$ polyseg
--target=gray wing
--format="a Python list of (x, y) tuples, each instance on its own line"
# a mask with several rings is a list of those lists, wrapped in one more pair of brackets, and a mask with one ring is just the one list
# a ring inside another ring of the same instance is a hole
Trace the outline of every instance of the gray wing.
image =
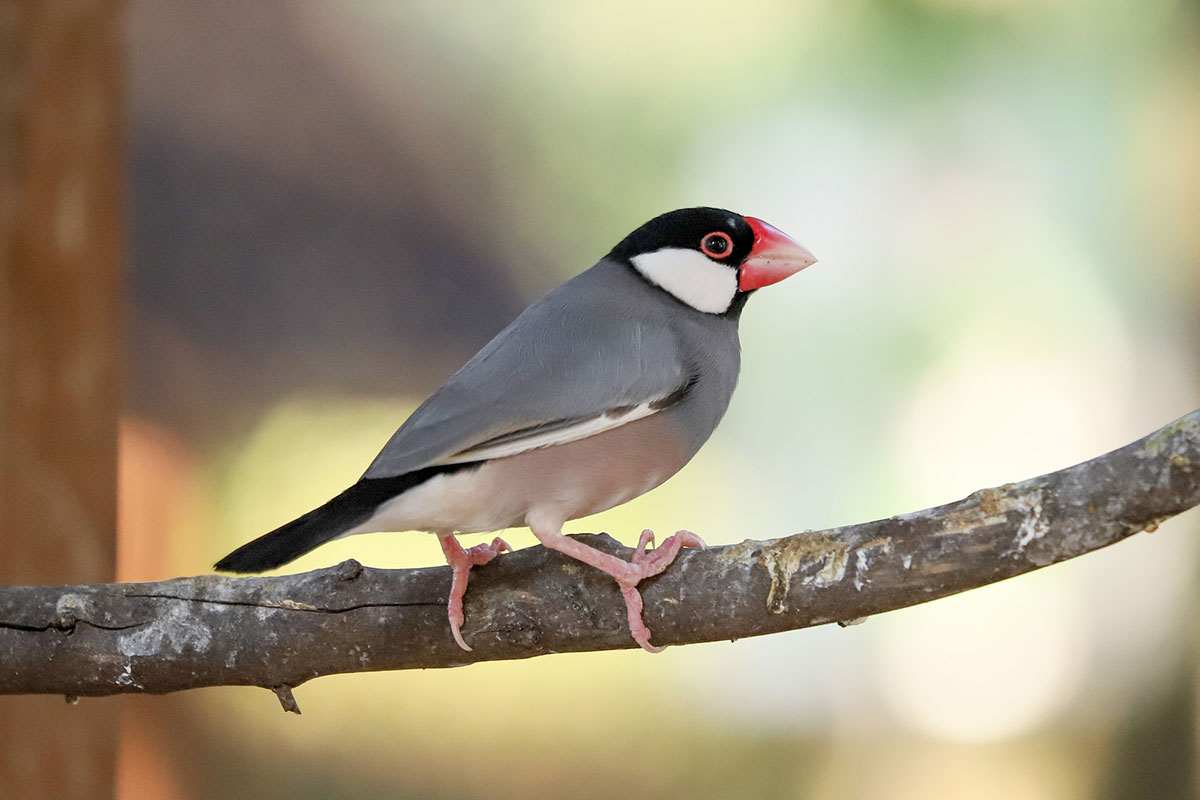
[(660, 411), (683, 397), (694, 378), (677, 339), (660, 314), (632, 313), (627, 293), (608, 291), (589, 270), (531, 306), (443, 385), (399, 428), (364, 474), (364, 478), (392, 477), (427, 466), (483, 460), (584, 438)]

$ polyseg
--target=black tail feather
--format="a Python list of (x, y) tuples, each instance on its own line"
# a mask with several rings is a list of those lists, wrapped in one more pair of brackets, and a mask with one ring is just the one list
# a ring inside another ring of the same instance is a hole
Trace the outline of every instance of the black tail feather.
[(479, 465), (468, 463), (426, 468), (391, 478), (361, 480), (321, 506), (278, 528), (240, 547), (217, 562), (213, 568), (218, 571), (241, 573), (261, 572), (279, 567), (334, 539), (370, 518), (380, 505), (435, 476)]

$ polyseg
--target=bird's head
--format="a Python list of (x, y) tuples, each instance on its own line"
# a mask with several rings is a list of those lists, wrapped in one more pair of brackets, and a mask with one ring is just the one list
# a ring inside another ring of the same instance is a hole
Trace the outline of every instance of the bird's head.
[(713, 314), (723, 314), (740, 307), (749, 292), (780, 281), (816, 262), (811, 252), (781, 231), (761, 220), (722, 209), (699, 207), (668, 212), (649, 221), (630, 234), (610, 252), (609, 257), (625, 262), (646, 280), (698, 311)]

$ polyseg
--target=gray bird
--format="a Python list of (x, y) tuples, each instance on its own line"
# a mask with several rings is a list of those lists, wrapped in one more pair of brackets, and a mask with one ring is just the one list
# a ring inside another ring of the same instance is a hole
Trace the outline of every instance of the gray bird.
[(437, 534), (454, 576), (447, 611), (454, 640), (465, 649), (462, 602), (471, 566), (486, 564), (509, 546), (501, 539), (464, 550), (454, 535), (528, 526), (542, 544), (601, 570), (617, 580), (625, 600), (631, 635), (645, 649), (656, 652), (643, 621), (638, 582), (666, 570), (682, 547), (705, 546), (697, 535), (681, 530), (652, 551), (653, 533), (644, 531), (631, 562), (603, 552), (561, 533), (564, 522), (618, 506), (660, 485), (683, 467), (707, 440), (726, 411), (741, 367), (737, 323), (749, 293), (792, 275), (817, 261), (807, 249), (764, 221), (715, 208), (689, 208), (662, 214), (633, 231), (597, 264), (537, 300), (434, 393), (397, 430), (357, 483), (320, 507), (235, 550), (216, 564), (216, 570), (245, 573), (277, 568), (328, 541), (357, 533), (418, 530)]

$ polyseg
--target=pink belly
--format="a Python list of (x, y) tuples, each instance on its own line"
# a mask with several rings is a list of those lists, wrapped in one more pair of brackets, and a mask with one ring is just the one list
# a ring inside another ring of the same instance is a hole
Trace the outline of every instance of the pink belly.
[(660, 417), (653, 416), (580, 441), (538, 449), (485, 463), (477, 469), (437, 476), (381, 507), (374, 517), (352, 532), (415, 530), (470, 533), (524, 526), (531, 511), (543, 518), (569, 520), (613, 508), (654, 488), (676, 473), (690, 459)]

